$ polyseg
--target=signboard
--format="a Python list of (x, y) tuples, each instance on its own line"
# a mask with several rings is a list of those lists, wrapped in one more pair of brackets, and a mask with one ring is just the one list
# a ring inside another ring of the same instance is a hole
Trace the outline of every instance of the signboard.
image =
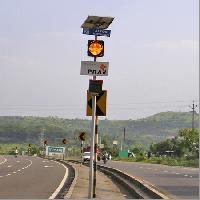
[(113, 145), (117, 145), (118, 143), (117, 139), (116, 141), (115, 139), (113, 142)]
[(56, 147), (50, 146), (46, 146), (46, 150), (47, 154), (50, 153), (65, 153), (65, 147)]
[(99, 76), (108, 76), (108, 72), (109, 62), (102, 62), (86, 61), (81, 61), (81, 68), (80, 75), (84, 75)]
[(103, 80), (89, 80), (89, 92), (92, 93), (97, 94), (97, 95), (102, 92), (102, 88)]
[(83, 28), (83, 34), (92, 35), (101, 36), (105, 36), (110, 37), (111, 31), (112, 30), (98, 29), (93, 29), (87, 28)]
[[(99, 95), (100, 96), (96, 96), (96, 116), (106, 116), (106, 104), (107, 90), (103, 90)], [(87, 93), (87, 109), (86, 116), (92, 116), (92, 96), (89, 92), (88, 90)]]
[(87, 18), (81, 26), (81, 28), (99, 29), (107, 29), (114, 19), (113, 17), (108, 17), (92, 16), (88, 16)]

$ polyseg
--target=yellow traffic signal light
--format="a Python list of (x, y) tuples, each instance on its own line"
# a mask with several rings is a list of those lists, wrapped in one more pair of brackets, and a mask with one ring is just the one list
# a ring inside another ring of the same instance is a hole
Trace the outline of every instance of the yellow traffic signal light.
[(85, 137), (86, 132), (85, 134), (85, 132), (81, 132), (79, 136), (79, 138), (81, 141), (85, 141), (86, 138)]
[(102, 40), (88, 40), (88, 56), (95, 57), (103, 57), (104, 55), (104, 41)]

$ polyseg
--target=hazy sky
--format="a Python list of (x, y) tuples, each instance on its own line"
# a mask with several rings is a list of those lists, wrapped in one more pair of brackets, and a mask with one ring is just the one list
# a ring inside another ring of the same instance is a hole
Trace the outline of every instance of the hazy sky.
[(115, 18), (109, 28), (112, 32), (110, 38), (100, 37), (105, 43), (105, 56), (96, 60), (109, 62), (109, 75), (103, 78), (103, 88), (108, 91), (107, 106), (107, 119), (135, 119), (145, 117), (162, 111), (189, 111), (193, 100), (198, 104), (199, 94), (199, 65), (198, 61), (199, 49), (198, 43), (199, 29), (199, 5), (198, 0), (80, 0), (0, 0), (0, 115), (57, 116), (67, 118), (91, 118), (86, 116), (86, 92), (91, 77), (80, 75), (81, 60), (92, 61), (92, 57), (87, 57), (87, 40), (94, 39), (94, 36), (84, 35), (80, 26), (89, 15), (102, 16), (110, 16)]

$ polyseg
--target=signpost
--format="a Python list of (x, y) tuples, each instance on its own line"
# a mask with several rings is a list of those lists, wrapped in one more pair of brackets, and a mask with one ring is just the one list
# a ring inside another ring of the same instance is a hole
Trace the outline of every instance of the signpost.
[(83, 34), (91, 35), (95, 35), (95, 40), (88, 40), (88, 56), (94, 57), (94, 61), (92, 65), (90, 61), (81, 61), (81, 75), (92, 75), (93, 79), (90, 83), (89, 88), (89, 92), (92, 97), (92, 115), (91, 138), (91, 144), (90, 157), (93, 159), (90, 159), (89, 182), (88, 198), (91, 199), (96, 197), (95, 189), (96, 187), (96, 181), (97, 159), (98, 136), (98, 116), (96, 112), (96, 104), (98, 96), (101, 92), (102, 88), (102, 82), (101, 84), (101, 88), (99, 83), (96, 79), (96, 76), (108, 76), (108, 62), (104, 63), (103, 65), (97, 62), (95, 58), (104, 56), (104, 41), (100, 40), (97, 40), (97, 36), (105, 36), (110, 37), (111, 30), (106, 30), (111, 23), (115, 19), (112, 17), (89, 16), (80, 27), (83, 28)]
[[(106, 104), (107, 92), (106, 90), (102, 90), (102, 91), (96, 98), (96, 116), (106, 116)], [(88, 90), (87, 92), (87, 107), (86, 116), (92, 116), (92, 97), (90, 93), (89, 92)]]

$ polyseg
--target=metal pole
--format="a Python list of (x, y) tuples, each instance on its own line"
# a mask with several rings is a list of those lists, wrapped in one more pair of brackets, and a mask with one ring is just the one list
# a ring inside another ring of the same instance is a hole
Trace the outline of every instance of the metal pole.
[(97, 155), (98, 141), (98, 116), (96, 116), (95, 127), (95, 146), (94, 153), (95, 151), (94, 162), (94, 181), (93, 194), (93, 198), (96, 198), (96, 178), (97, 164)]
[(194, 131), (194, 122), (195, 108), (198, 106), (194, 104), (194, 100), (192, 106), (193, 107), (189, 106), (191, 107), (192, 111), (192, 131)]
[[(93, 198), (96, 198), (96, 178), (97, 162), (97, 153), (98, 137), (98, 115), (97, 117), (95, 112), (96, 121), (95, 119), (95, 138), (94, 153), (94, 175), (93, 190)], [(96, 80), (96, 76), (93, 76), (93, 80)], [(95, 40), (97, 40), (97, 36), (95, 34)], [(94, 57), (94, 62), (96, 62), (96, 57)], [(96, 111), (96, 108), (95, 109)]]
[(81, 140), (81, 165), (83, 162), (83, 140)]
[(124, 145), (125, 143), (125, 135), (126, 129), (124, 127)]
[(94, 157), (94, 145), (95, 129), (95, 124), (96, 108), (96, 97), (94, 94), (92, 97), (92, 122), (91, 133), (91, 137), (90, 154), (90, 163), (89, 180), (89, 189), (88, 198), (91, 199), (93, 198), (93, 191), (94, 175), (94, 167), (93, 163)]

